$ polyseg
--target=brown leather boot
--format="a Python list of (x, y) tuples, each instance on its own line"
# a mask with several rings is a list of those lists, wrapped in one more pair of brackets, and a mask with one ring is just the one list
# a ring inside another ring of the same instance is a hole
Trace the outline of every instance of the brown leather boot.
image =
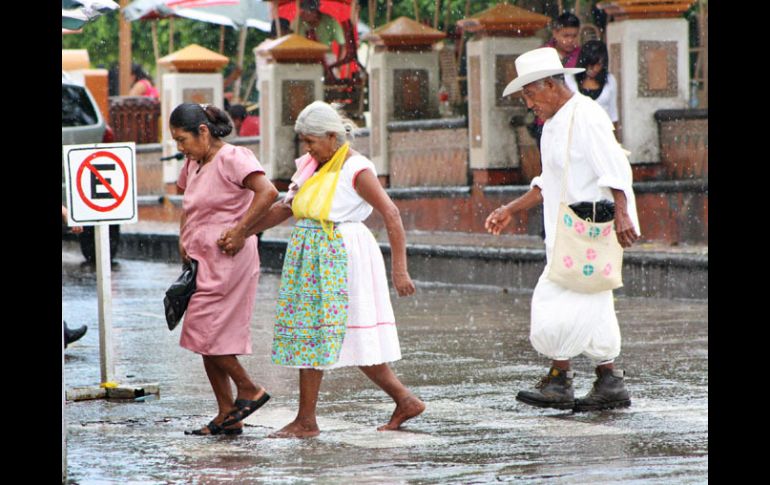
[(624, 385), (624, 371), (620, 369), (611, 369), (596, 367), (597, 378), (588, 394), (582, 398), (577, 399), (575, 402), (574, 412), (579, 412), (592, 411), (625, 407), (629, 407), (631, 403), (629, 395)]
[(574, 371), (565, 371), (552, 366), (549, 372), (536, 386), (536, 390), (532, 391), (521, 391), (517, 394), (516, 399), (521, 402), (538, 407), (562, 409), (573, 409), (575, 402), (572, 381), (574, 375)]

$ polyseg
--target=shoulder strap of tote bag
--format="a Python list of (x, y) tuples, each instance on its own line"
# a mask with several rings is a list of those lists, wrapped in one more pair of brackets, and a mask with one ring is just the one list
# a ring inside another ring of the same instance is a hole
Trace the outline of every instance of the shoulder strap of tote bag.
[[(574, 116), (577, 108), (578, 101), (576, 98), (575, 106), (573, 107), (570, 119), (568, 131), (568, 138), (566, 148), (566, 159), (562, 176), (561, 192), (560, 197), (560, 203), (565, 201), (567, 179), (570, 162), (570, 151), (573, 129)], [(593, 206), (593, 220), (596, 220), (596, 204), (594, 201)]]
[(576, 102), (570, 117), (568, 132), (568, 138), (566, 146), (566, 156), (564, 168), (562, 176), (561, 192), (560, 197), (560, 202), (564, 202), (566, 193), (566, 185), (568, 173), (570, 162), (570, 150), (572, 137), (574, 117), (577, 106)]

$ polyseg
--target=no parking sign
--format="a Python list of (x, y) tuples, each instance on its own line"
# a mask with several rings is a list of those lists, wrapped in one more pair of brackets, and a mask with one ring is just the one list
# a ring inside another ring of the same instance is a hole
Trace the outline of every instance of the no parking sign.
[(73, 145), (63, 146), (65, 167), (66, 196), (69, 208), (68, 215), (70, 225), (98, 225), (120, 223), (132, 223), (138, 221), (135, 175), (135, 143), (131, 142), (105, 144)]

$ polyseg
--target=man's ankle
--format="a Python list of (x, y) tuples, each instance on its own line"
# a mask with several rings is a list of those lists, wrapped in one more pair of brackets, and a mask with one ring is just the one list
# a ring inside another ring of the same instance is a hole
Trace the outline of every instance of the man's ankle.
[(556, 368), (563, 371), (569, 371), (570, 369), (570, 361), (568, 360), (553, 360), (552, 363), (552, 367)]

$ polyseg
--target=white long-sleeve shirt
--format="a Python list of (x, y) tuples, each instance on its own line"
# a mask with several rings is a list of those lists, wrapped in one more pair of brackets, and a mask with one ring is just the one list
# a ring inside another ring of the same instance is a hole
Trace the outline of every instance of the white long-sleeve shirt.
[(531, 187), (538, 186), (542, 189), (547, 255), (551, 253), (555, 239), (556, 220), (562, 191), (562, 178), (566, 157), (567, 142), (569, 134), (570, 119), (574, 110), (573, 132), (570, 148), (570, 164), (565, 196), (565, 201), (569, 204), (582, 201), (614, 200), (610, 188), (622, 190), (626, 195), (628, 212), (637, 234), (641, 235), (632, 185), (632, 173), (630, 164), (620, 145), (614, 137), (612, 124), (607, 114), (600, 105), (588, 97), (576, 92), (544, 125), (541, 141), (542, 174), (531, 181)]

